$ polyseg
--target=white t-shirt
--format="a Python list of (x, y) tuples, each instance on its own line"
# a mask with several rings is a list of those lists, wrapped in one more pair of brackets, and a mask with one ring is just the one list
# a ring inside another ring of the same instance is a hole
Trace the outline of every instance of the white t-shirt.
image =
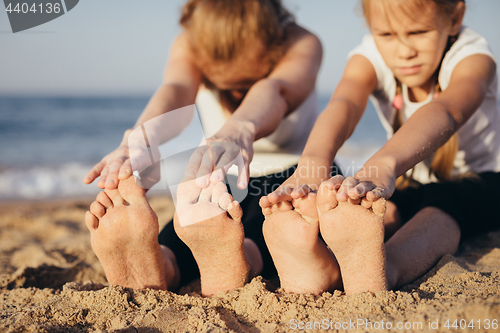
[[(500, 112), (497, 101), (497, 74), (489, 87), (483, 103), (471, 117), (458, 131), (459, 148), (454, 163), (453, 176), (469, 172), (500, 171)], [(372, 35), (368, 35), (363, 38), (362, 43), (349, 53), (349, 58), (356, 54), (361, 55), (368, 59), (374, 67), (378, 82), (376, 89), (371, 96), (371, 100), (387, 133), (388, 140), (393, 134), (393, 124), (396, 110), (391, 106), (396, 93), (396, 81), (393, 73), (385, 63), (377, 48)], [(463, 27), (456, 42), (452, 46), (444, 58), (438, 78), (442, 91), (448, 87), (453, 70), (460, 61), (469, 56), (477, 54), (484, 54), (495, 60), (486, 40), (481, 36), (468, 28)], [(402, 84), (404, 101), (403, 114), (403, 121), (407, 120), (415, 111), (432, 100), (433, 96), (432, 90), (425, 101), (416, 103), (409, 101), (407, 85)], [(433, 157), (431, 156), (415, 166), (413, 178), (422, 183), (428, 183), (437, 180), (435, 176), (430, 174), (429, 167)]]
[[(250, 165), (250, 177), (259, 177), (287, 170), (290, 167), (298, 163), (310, 133), (318, 116), (317, 96), (314, 90), (300, 106), (284, 118), (273, 133), (266, 137), (255, 141), (253, 145), (254, 151), (253, 159)], [(224, 124), (231, 115), (223, 108), (213, 92), (201, 86), (196, 99), (196, 105), (202, 122), (205, 138), (213, 136)], [(229, 174), (236, 175), (239, 173), (235, 165), (229, 169)]]

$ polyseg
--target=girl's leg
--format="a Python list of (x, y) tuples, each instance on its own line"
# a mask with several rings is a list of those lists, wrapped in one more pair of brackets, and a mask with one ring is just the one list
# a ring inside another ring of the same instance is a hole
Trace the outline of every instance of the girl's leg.
[(384, 238), (386, 242), (389, 239), (402, 227), (403, 223), (399, 213), (396, 205), (390, 201), (386, 201), (386, 211), (384, 215), (384, 221), (385, 236)]
[(388, 290), (402, 286), (415, 280), (424, 274), (432, 267), (446, 254), (453, 254), (457, 251), (461, 234), (459, 226), (452, 217), (440, 209), (433, 207), (426, 207), (421, 210), (398, 230), (385, 244), (386, 259), (387, 281)]
[(136, 185), (133, 176), (124, 181), (120, 181), (117, 189), (109, 190), (100, 193), (90, 207), (90, 211), (86, 213), (86, 224), (91, 234), (92, 247), (99, 259), (105, 271), (108, 281), (112, 284), (138, 289), (150, 288), (157, 289), (173, 289), (177, 287), (179, 275), (175, 258), (169, 249), (160, 246), (156, 239), (158, 228), (158, 221), (157, 216), (151, 208), (147, 200), (145, 190)]
[(344, 202), (337, 204), (334, 195), (320, 189), (320, 194), (318, 198), (318, 208), (320, 215), (320, 229), (324, 239), (332, 250), (339, 263), (346, 294), (353, 294), (366, 291), (374, 292), (396, 288), (417, 279), (433, 266), (443, 255), (455, 253), (458, 247), (460, 236), (459, 226), (453, 218), (438, 208), (428, 207), (421, 210), (405, 224), (384, 245), (384, 226), (383, 217), (385, 206), (380, 202), (371, 209), (367, 209), (362, 206)]
[[(288, 292), (297, 293), (311, 293), (318, 294), (336, 289), (340, 289), (342, 285), (339, 268), (334, 256), (319, 235), (319, 224), (315, 193), (310, 193), (306, 196), (292, 202), (285, 201), (274, 205), (269, 204), (267, 198), (263, 198), (262, 210), (265, 216), (265, 221), (262, 227), (263, 234), (279, 276), (281, 288)], [(338, 167), (334, 164), (331, 170), (338, 170)], [(275, 190), (277, 186), (271, 189), (266, 195)], [(289, 172), (285, 179), (294, 173)]]

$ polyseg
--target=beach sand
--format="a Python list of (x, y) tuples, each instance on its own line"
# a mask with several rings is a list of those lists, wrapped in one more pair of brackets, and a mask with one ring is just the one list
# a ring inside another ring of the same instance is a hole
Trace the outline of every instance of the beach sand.
[[(84, 214), (92, 200), (0, 204), (0, 332), (288, 332), (300, 327), (312, 327), (311, 332), (329, 327), (351, 332), (450, 332), (444, 325), (448, 319), (451, 330), (455, 320), (459, 332), (500, 331), (495, 325), (500, 318), (500, 231), (481, 236), (462, 245), (457, 255), (444, 257), (431, 271), (417, 281), (399, 290), (374, 294), (368, 293), (348, 297), (339, 291), (318, 296), (287, 294), (275, 289), (272, 284), (258, 277), (241, 289), (208, 298), (199, 297), (199, 284), (195, 283), (182, 289), (178, 294), (164, 291), (144, 290), (136, 291), (108, 285), (101, 266), (90, 248), (89, 234), (84, 225)], [(173, 215), (173, 204), (168, 198), (154, 197), (150, 202), (164, 224)]]

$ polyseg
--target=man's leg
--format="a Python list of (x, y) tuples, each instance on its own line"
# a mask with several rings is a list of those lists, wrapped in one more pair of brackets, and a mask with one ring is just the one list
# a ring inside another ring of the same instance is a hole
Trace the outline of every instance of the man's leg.
[(179, 273), (175, 257), (170, 249), (160, 246), (157, 241), (158, 225), (157, 216), (149, 205), (145, 194), (145, 190), (135, 184), (134, 176), (120, 182), (117, 189), (100, 192), (96, 200), (91, 204), (90, 211), (86, 213), (85, 222), (91, 234), (91, 244), (105, 271), (108, 281), (113, 284), (136, 289), (150, 288), (166, 290), (176, 288), (179, 280)]

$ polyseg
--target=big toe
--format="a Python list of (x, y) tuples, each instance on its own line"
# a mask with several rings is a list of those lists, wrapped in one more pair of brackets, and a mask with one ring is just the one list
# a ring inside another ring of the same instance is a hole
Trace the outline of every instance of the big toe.
[(375, 214), (382, 217), (385, 214), (386, 210), (386, 201), (384, 198), (380, 198), (372, 203), (372, 209)]
[(243, 215), (242, 209), (237, 201), (232, 201), (227, 207), (229, 213), (232, 219), (240, 222)]
[[(217, 182), (213, 188), (211, 201), (214, 203), (219, 203), (219, 199), (228, 192), (225, 183), (221, 182)], [(226, 205), (224, 208), (225, 208), (228, 206)]]
[(138, 185), (137, 185), (135, 181), (135, 177), (132, 176), (125, 180), (119, 181), (118, 189), (119, 193), (123, 199), (130, 203), (135, 202), (142, 201), (146, 200), (146, 190)]
[(304, 197), (298, 199), (294, 199), (293, 205), (298, 213), (301, 214), (304, 219), (309, 222), (318, 220), (318, 211), (317, 207), (316, 202), (317, 195), (314, 193), (310, 193)]
[(320, 215), (337, 207), (338, 203), (336, 196), (336, 191), (332, 185), (326, 182), (320, 186), (316, 199), (316, 204), (319, 215)]

